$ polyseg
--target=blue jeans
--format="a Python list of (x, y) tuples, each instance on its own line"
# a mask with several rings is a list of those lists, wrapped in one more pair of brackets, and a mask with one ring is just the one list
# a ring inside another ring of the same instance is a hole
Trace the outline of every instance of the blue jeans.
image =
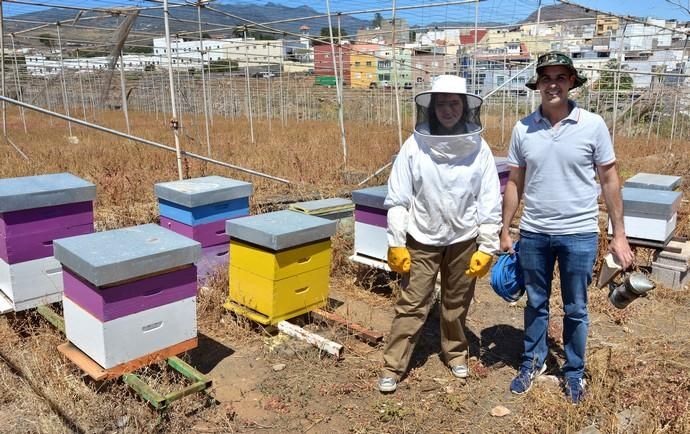
[(589, 323), (587, 307), (587, 288), (592, 280), (592, 271), (597, 251), (598, 233), (585, 233), (562, 235), (552, 235), (520, 231), (519, 261), (523, 271), (526, 291), (528, 299), (524, 314), (525, 331), (524, 346), (521, 368), (530, 369), (539, 369), (545, 361), (548, 352), (547, 339), (549, 316), (549, 301), (555, 261), (558, 261), (560, 274), (562, 303), (564, 308), (563, 339), (566, 362), (562, 369), (566, 378), (581, 378), (584, 373), (585, 350)]

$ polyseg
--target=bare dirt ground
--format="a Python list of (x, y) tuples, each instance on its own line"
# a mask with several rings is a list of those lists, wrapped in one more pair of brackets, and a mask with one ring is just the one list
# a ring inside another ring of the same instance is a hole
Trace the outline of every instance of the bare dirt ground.
[[(65, 337), (32, 311), (0, 317), (0, 432), (50, 433), (231, 432), (284, 433), (432, 433), (577, 432), (586, 428), (591, 432), (690, 433), (690, 292), (658, 288), (620, 312), (606, 300), (606, 290), (589, 289), (591, 322), (587, 364), (588, 396), (582, 406), (567, 404), (560, 386), (558, 366), (562, 362), (561, 309), (556, 284), (551, 309), (549, 374), (524, 397), (511, 396), (507, 387), (518, 365), (522, 339), (523, 301), (511, 306), (493, 293), (486, 278), (479, 280), (468, 320), (471, 339), (471, 377), (465, 381), (454, 379), (439, 358), (438, 310), (434, 309), (420, 337), (411, 368), (395, 394), (381, 395), (374, 386), (382, 363), (382, 347), (365, 344), (343, 330), (302, 318), (294, 319), (306, 328), (345, 345), (344, 357), (338, 361), (305, 344), (267, 330), (222, 308), (228, 289), (227, 277), (222, 271), (198, 293), (199, 347), (182, 357), (214, 381), (208, 396), (199, 393), (175, 402), (163, 416), (157, 415), (120, 381), (93, 382), (55, 350)], [(98, 185), (97, 224), (100, 230), (156, 221), (157, 211), (151, 185), (174, 176), (169, 154), (129, 146), (80, 132), (81, 146), (52, 146), (54, 131), (36, 129), (24, 140), (14, 140), (33, 157), (31, 162), (22, 161), (8, 146), (0, 148), (0, 177), (69, 171), (93, 181)], [(261, 180), (256, 182), (251, 212), (263, 212), (270, 197), (297, 197), (318, 185), (325, 197), (356, 188), (331, 175), (339, 169), (336, 156), (321, 151), (323, 145), (338, 149), (336, 124), (319, 136), (311, 123), (290, 137), (265, 139), (261, 153), (226, 140), (227, 150), (217, 157), (309, 183), (310, 188), (283, 189)], [(334, 311), (351, 320), (387, 334), (399, 285), (346, 260), (353, 247), (349, 234), (341, 233), (334, 241), (330, 294)], [(680, 175), (690, 180), (690, 163), (685, 156), (690, 149), (688, 143), (675, 143), (673, 159), (649, 143), (621, 141), (617, 146), (623, 178), (642, 171)], [(361, 137), (352, 139), (354, 164), (366, 175), (382, 165), (395, 150), (394, 140), (373, 144), (364, 130)], [(179, 389), (186, 382), (160, 363), (138, 372), (153, 388), (164, 393)], [(192, 163), (185, 165), (188, 176), (218, 174), (243, 179), (235, 173)], [(678, 235), (688, 236), (689, 204), (685, 202), (679, 214)], [(511, 412), (503, 417), (491, 416), (497, 405)], [(638, 251), (640, 265), (648, 264), (649, 251)], [(153, 127), (143, 135), (157, 139)], [(229, 131), (227, 137), (241, 137), (241, 133)], [(396, 137), (390, 130), (381, 136)]]

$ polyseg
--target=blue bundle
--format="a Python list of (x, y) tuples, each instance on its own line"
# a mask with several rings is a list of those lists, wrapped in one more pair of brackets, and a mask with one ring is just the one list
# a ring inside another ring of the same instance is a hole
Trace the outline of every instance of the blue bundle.
[(490, 278), (490, 282), (491, 286), (500, 297), (509, 302), (514, 302), (520, 299), (525, 292), (523, 276), (519, 261), (518, 251), (519, 249), (519, 241), (514, 243), (513, 247), (514, 253), (501, 255), (491, 269)]

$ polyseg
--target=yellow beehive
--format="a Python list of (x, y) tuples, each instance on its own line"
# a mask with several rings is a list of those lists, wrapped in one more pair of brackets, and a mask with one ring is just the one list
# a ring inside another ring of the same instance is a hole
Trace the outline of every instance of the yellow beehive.
[(260, 323), (271, 324), (303, 314), (326, 304), (328, 296), (331, 252), (331, 241), (329, 239), (281, 251), (275, 252), (234, 240), (230, 244), (231, 264), (229, 268), (229, 296), (227, 307)]

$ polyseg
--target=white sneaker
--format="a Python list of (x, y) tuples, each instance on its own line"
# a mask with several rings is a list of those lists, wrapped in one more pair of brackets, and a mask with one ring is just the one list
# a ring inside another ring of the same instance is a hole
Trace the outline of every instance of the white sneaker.
[(466, 365), (460, 364), (462, 365), (456, 365), (451, 367), (451, 373), (457, 378), (467, 378), (469, 375), (469, 369), (467, 365)]
[(380, 392), (385, 393), (389, 393), (394, 392), (397, 388), (397, 382), (394, 378), (388, 377), (380, 377), (377, 384)]

